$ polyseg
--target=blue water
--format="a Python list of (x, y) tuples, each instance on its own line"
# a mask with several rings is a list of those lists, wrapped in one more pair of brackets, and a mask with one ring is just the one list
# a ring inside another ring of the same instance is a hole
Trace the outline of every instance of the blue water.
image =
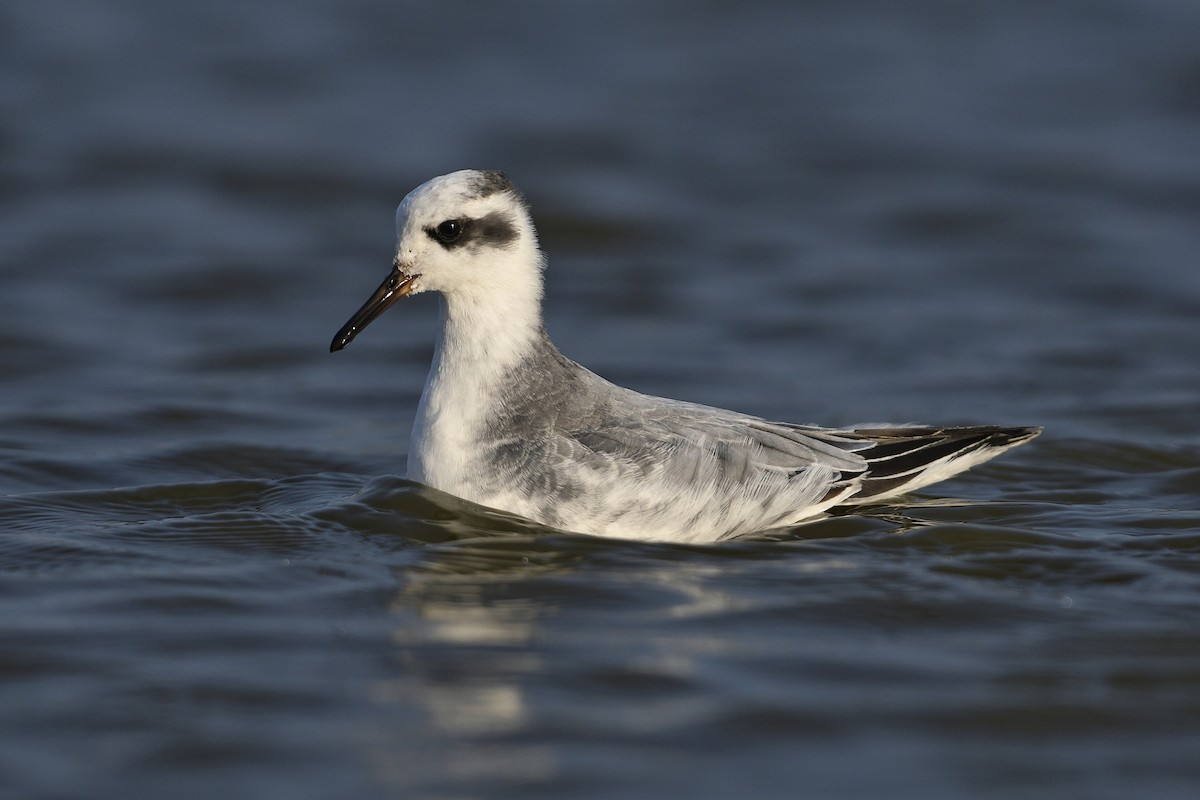
[[(1200, 6), (1183, 0), (978, 3), (445, 3), (78, 0), (0, 10), (0, 796), (19, 798), (1091, 798), (1200, 797), (1200, 158)], [(436, 302), (425, 296), (398, 305), (341, 354), (328, 354), (328, 340), (389, 269), (394, 205), (421, 180), (461, 167), (503, 168), (528, 195), (549, 258), (547, 325), (564, 353), (634, 389), (790, 420), (833, 425), (872, 421), (1046, 425), (1044, 437), (953, 481), (885, 507), (711, 548), (629, 543), (547, 531), (405, 481), (403, 454), (433, 343)]]

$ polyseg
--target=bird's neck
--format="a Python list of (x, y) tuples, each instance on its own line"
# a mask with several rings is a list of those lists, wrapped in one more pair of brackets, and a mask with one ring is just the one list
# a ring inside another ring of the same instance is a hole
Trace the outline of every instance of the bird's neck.
[(440, 297), (440, 330), (429, 375), (422, 395), (412, 433), (408, 463), (409, 478), (472, 499), (468, 486), (478, 465), (471, 459), (498, 397), (504, 396), (504, 381), (522, 360), (529, 357), (545, 339), (538, 295), (524, 302), (514, 299), (508, 302), (479, 302), (461, 294)]
[(464, 371), (474, 379), (464, 382), (486, 385), (498, 379), (524, 358), (544, 334), (540, 286), (537, 292), (513, 292), (506, 296), (493, 293), (487, 297), (476, 297), (464, 292), (440, 297), (440, 329), (432, 366), (431, 379), (437, 380), (439, 373)]

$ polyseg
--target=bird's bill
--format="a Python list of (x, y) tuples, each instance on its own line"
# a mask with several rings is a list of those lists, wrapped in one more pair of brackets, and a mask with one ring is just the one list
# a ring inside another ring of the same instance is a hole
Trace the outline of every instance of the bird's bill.
[(407, 274), (398, 269), (394, 269), (364, 304), (336, 334), (330, 346), (330, 351), (335, 352), (344, 348), (371, 322), (380, 315), (399, 299), (412, 291), (413, 281), (420, 276)]

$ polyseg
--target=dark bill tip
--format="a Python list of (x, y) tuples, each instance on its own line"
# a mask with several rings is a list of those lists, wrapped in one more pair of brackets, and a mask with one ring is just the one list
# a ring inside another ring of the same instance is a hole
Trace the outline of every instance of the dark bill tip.
[(410, 293), (412, 289), (412, 283), (418, 275), (408, 275), (395, 268), (360, 309), (355, 313), (337, 333), (330, 344), (330, 352), (337, 352), (345, 347), (372, 321), (380, 315), (400, 298)]

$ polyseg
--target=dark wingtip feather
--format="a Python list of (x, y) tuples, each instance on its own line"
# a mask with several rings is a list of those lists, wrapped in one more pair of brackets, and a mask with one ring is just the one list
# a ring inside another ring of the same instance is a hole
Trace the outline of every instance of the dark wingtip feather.
[(978, 426), (941, 428), (913, 426), (903, 427), (855, 428), (851, 434), (874, 442), (874, 446), (860, 452), (867, 462), (868, 469), (862, 480), (862, 489), (852, 499), (858, 503), (885, 496), (913, 482), (928, 468), (936, 463), (950, 463), (959, 458), (983, 451), (994, 451), (994, 455), (1033, 439), (1043, 431), (1042, 426)]

